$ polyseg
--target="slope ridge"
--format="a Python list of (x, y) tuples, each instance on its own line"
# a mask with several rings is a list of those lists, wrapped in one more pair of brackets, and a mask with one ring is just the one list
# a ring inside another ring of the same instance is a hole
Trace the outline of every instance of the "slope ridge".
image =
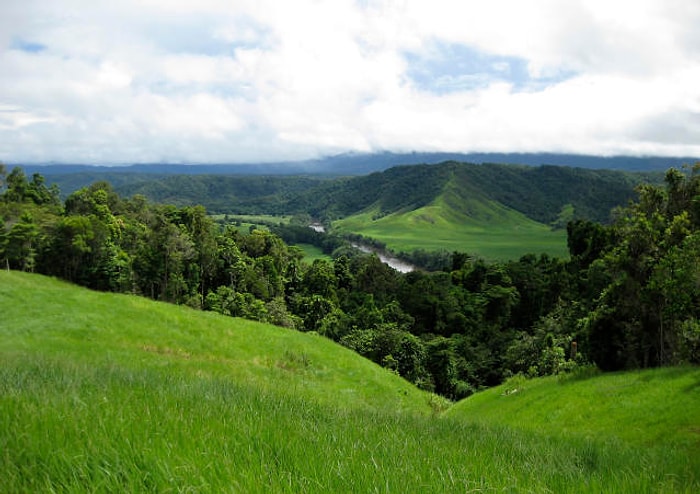
[[(424, 414), (426, 395), (393, 375), (319, 337), (154, 302), (135, 297), (93, 292), (42, 276), (2, 271), (0, 275), (0, 440), (0, 481), (7, 492), (400, 492), (461, 492), (466, 490), (550, 492), (697, 492), (700, 481), (697, 447), (673, 440), (644, 448), (594, 435), (583, 439), (560, 433), (540, 435), (497, 425), (480, 425), (475, 415), (456, 414), (438, 419)], [(699, 411), (697, 370), (680, 390), (692, 398), (688, 409), (663, 401), (658, 407), (674, 406), (682, 413)], [(549, 388), (549, 401), (559, 405), (568, 396)], [(634, 432), (634, 422), (619, 425)], [(653, 384), (663, 387), (664, 377)]]

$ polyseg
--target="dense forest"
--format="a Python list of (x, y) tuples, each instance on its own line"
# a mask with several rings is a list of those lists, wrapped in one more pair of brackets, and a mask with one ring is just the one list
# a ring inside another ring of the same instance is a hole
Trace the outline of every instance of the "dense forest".
[[(567, 224), (569, 260), (531, 254), (516, 261), (489, 263), (462, 252), (452, 252), (439, 271), (418, 271), (402, 274), (382, 263), (376, 256), (363, 254), (338, 241), (332, 244), (333, 260), (317, 260), (307, 265), (299, 248), (287, 245), (277, 233), (260, 229), (242, 232), (233, 226), (214, 222), (203, 206), (180, 206), (151, 203), (143, 195), (121, 196), (105, 181), (74, 191), (62, 202), (57, 186), (48, 186), (40, 173), (28, 178), (18, 166), (10, 172), (0, 165), (0, 261), (5, 268), (43, 273), (98, 290), (128, 293), (324, 335), (391, 369), (417, 385), (456, 400), (514, 374), (538, 375), (555, 374), (589, 362), (607, 371), (700, 361), (700, 164), (692, 168), (668, 170), (663, 185), (638, 185), (633, 203), (615, 210), (610, 223), (577, 218)], [(395, 196), (387, 207), (402, 207), (401, 181), (394, 183)], [(426, 195), (434, 186), (424, 182)], [(528, 197), (516, 197), (511, 200), (527, 202)], [(364, 200), (355, 194), (347, 200)]]

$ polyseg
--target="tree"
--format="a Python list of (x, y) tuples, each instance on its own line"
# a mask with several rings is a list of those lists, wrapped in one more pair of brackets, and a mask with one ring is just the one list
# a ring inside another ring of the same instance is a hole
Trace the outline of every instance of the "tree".
[(694, 217), (700, 197), (700, 166), (696, 165), (689, 176), (673, 169), (667, 171), (665, 188), (645, 185), (638, 188), (638, 201), (619, 211), (613, 229), (614, 246), (590, 266), (589, 273), (594, 268), (607, 274), (609, 281), (602, 289), (589, 314), (584, 320), (588, 333), (591, 357), (602, 369), (616, 369), (664, 365), (677, 362), (684, 353), (682, 329), (691, 326), (697, 315), (697, 290), (696, 285), (698, 252), (693, 239), (699, 226)]
[(0, 169), (0, 190), (6, 183), (7, 189), (3, 196), (5, 201), (18, 203), (27, 202), (32, 202), (37, 205), (50, 205), (57, 206), (60, 204), (58, 187), (54, 184), (50, 188), (46, 186), (44, 177), (38, 173), (33, 174), (31, 182), (27, 180), (27, 178), (22, 168), (18, 167), (14, 167), (8, 176), (4, 164)]
[(33, 218), (29, 213), (25, 212), (21, 216), (19, 221), (12, 226), (7, 236), (7, 243), (5, 249), (5, 254), (7, 261), (11, 267), (25, 271), (29, 271), (33, 272), (36, 264), (37, 246), (37, 241), (39, 233), (38, 227), (35, 223)]
[(26, 176), (23, 170), (19, 167), (14, 167), (8, 175), (6, 176), (5, 181), (7, 188), (3, 196), (6, 202), (15, 202), (19, 203), (23, 202), (26, 196), (26, 192), (29, 184), (28, 184)]
[[(9, 271), (9, 260), (6, 255), (6, 249), (8, 241), (8, 234), (5, 228), (5, 224), (4, 219), (0, 216), (0, 269), (7, 268)], [(4, 166), (1, 162), (0, 166)]]
[(457, 358), (452, 343), (448, 338), (442, 337), (437, 337), (430, 341), (426, 347), (427, 353), (426, 366), (432, 377), (435, 392), (451, 398), (455, 397), (455, 389), (458, 381)]
[(599, 258), (602, 252), (611, 245), (611, 238), (610, 231), (601, 224), (581, 219), (578, 220), (570, 221), (567, 225), (567, 243), (569, 252), (572, 259), (582, 268), (588, 267), (595, 259)]
[(683, 332), (697, 322), (700, 312), (698, 305), (700, 298), (700, 235), (688, 235), (680, 245), (674, 245), (655, 267), (650, 279), (647, 289), (650, 293), (649, 298), (654, 301), (658, 312), (658, 360), (661, 365), (677, 364), (687, 358), (689, 353), (687, 346), (692, 344)]
[(301, 288), (306, 295), (318, 295), (328, 299), (337, 301), (336, 290), (338, 281), (334, 267), (329, 261), (322, 259), (316, 259), (303, 275)]
[(7, 175), (7, 170), (6, 165), (2, 162), (0, 160), (0, 191), (2, 191), (5, 186), (6, 179)]

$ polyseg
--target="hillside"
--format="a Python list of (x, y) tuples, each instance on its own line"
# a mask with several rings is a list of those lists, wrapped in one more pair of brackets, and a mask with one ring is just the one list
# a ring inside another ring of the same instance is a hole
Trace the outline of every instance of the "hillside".
[(338, 406), (353, 408), (388, 408), (417, 412), (428, 412), (428, 395), (420, 392), (398, 377), (325, 338), (268, 325), (151, 301), (141, 297), (103, 293), (77, 288), (64, 282), (29, 274), (1, 271), (0, 276), (0, 311), (3, 315), (0, 345), (0, 352), (18, 359), (24, 352), (51, 362), (68, 357), (76, 365), (114, 365), (132, 369), (159, 368), (195, 373), (201, 377), (227, 377), (240, 383), (277, 392), (292, 390), (297, 395)]
[[(52, 163), (54, 164), (21, 164), (30, 175), (36, 172), (62, 181), (64, 176), (86, 174), (137, 174), (160, 175), (290, 175), (309, 174), (333, 176), (345, 176), (364, 175), (397, 166), (412, 164), (435, 164), (447, 161), (455, 161), (481, 164), (486, 163), (499, 163), (532, 166), (550, 165), (592, 169), (649, 172), (662, 172), (671, 166), (676, 167), (696, 162), (698, 157), (628, 156), (603, 156), (548, 153), (462, 153), (426, 152), (396, 153), (392, 152), (364, 153), (350, 152), (301, 161), (219, 164), (171, 164), (163, 163), (101, 166), (95, 165)], [(89, 185), (86, 181), (82, 186)]]
[(120, 194), (126, 196), (140, 194), (155, 202), (173, 204), (180, 206), (202, 204), (211, 212), (246, 214), (287, 214), (301, 212), (301, 208), (292, 206), (299, 195), (311, 190), (316, 190), (325, 184), (326, 179), (298, 176), (230, 176), (208, 175), (172, 175), (150, 180), (133, 180), (114, 187)]
[(502, 204), (542, 223), (554, 222), (565, 205), (572, 205), (575, 215), (597, 221), (608, 221), (611, 207), (626, 204), (634, 195), (633, 186), (642, 182), (661, 181), (662, 175), (548, 166), (532, 167), (509, 165), (480, 165), (452, 162), (442, 164), (401, 166), (359, 177), (328, 179), (294, 176), (243, 177), (206, 175), (161, 177), (156, 180), (122, 185), (116, 188), (120, 194), (128, 196), (138, 193), (158, 202), (175, 201), (179, 204), (201, 204), (213, 212), (244, 213), (309, 213), (319, 218), (343, 218), (375, 206), (384, 214), (420, 208), (436, 200), (449, 186), (460, 190), (463, 196), (472, 195)]
[[(444, 403), (414, 389), (401, 379), (321, 337), (127, 296), (93, 292), (42, 276), (1, 271), (0, 276), (0, 436), (0, 483), (7, 492), (421, 492), (460, 492), (472, 490), (523, 492), (696, 492), (700, 485), (694, 411), (700, 410), (697, 369), (649, 373), (597, 377), (589, 381), (536, 380), (506, 399), (536, 398), (517, 407), (497, 410), (504, 387), (481, 393), (458, 404), (441, 419), (434, 415)], [(551, 420), (552, 411), (563, 408), (576, 395), (590, 419), (576, 422), (576, 434), (565, 428), (565, 420)], [(514, 410), (533, 428), (503, 425)], [(615, 426), (616, 436), (594, 426), (606, 415)], [(599, 396), (610, 396), (614, 401), (600, 402)], [(619, 419), (646, 417), (643, 422)], [(535, 406), (545, 411), (537, 417)], [(667, 434), (675, 426), (679, 434)]]
[(625, 204), (634, 197), (634, 186), (640, 183), (661, 181), (662, 175), (584, 169), (550, 166), (532, 167), (491, 164), (480, 165), (452, 162), (439, 164), (396, 167), (383, 172), (351, 179), (332, 192), (332, 197), (325, 197), (321, 190), (312, 192), (316, 198), (315, 213), (343, 217), (361, 212), (364, 208), (377, 207), (384, 214), (416, 209), (435, 201), (446, 192), (452, 191), (459, 194), (458, 201), (452, 201), (450, 205), (468, 214), (477, 201), (492, 201), (521, 213), (535, 221), (546, 224), (556, 221), (563, 208), (571, 204), (575, 216), (607, 223), (611, 208)]
[(408, 252), (418, 249), (429, 251), (439, 248), (450, 251), (467, 252), (492, 260), (516, 259), (527, 253), (545, 253), (562, 258), (568, 256), (565, 230), (554, 230), (549, 226), (533, 220), (519, 212), (487, 197), (480, 191), (472, 191), (458, 187), (453, 181), (445, 184), (444, 192), (429, 203), (416, 209), (407, 209), (384, 215), (378, 206), (333, 222), (334, 231), (356, 233), (381, 241), (394, 250)]
[(382, 173), (354, 179), (334, 195), (335, 203), (325, 205), (332, 217), (341, 217), (333, 225), (337, 230), (357, 233), (380, 240), (395, 251), (430, 250), (443, 249), (477, 254), (488, 259), (516, 259), (525, 254), (543, 252), (560, 257), (568, 255), (564, 227), (569, 219), (583, 218), (605, 223), (609, 221), (611, 209), (625, 204), (634, 197), (634, 185), (656, 177), (639, 174), (545, 166), (535, 168), (505, 165), (477, 165), (454, 163), (445, 163), (440, 165), (393, 168)]
[(529, 380), (516, 377), (502, 385), (477, 394), (458, 403), (447, 412), (445, 416), (471, 421), (490, 426), (502, 426), (545, 435), (563, 434), (580, 438), (603, 437), (612, 442), (620, 442), (645, 447), (677, 447), (690, 452), (700, 449), (700, 367), (654, 369), (632, 372), (601, 374), (584, 370), (578, 375), (558, 376)]

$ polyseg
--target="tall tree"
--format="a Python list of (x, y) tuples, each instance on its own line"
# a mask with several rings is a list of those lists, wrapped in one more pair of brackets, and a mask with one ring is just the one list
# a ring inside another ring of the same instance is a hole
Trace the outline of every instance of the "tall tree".
[(36, 262), (37, 248), (37, 242), (39, 234), (39, 229), (30, 213), (25, 212), (15, 224), (11, 228), (7, 236), (7, 244), (5, 248), (6, 258), (11, 268), (14, 268), (25, 271), (34, 271)]
[[(9, 260), (6, 254), (6, 249), (8, 241), (8, 236), (7, 232), (5, 228), (5, 224), (4, 220), (0, 215), (0, 269), (9, 269)], [(5, 166), (1, 164), (1, 162), (0, 165)]]

